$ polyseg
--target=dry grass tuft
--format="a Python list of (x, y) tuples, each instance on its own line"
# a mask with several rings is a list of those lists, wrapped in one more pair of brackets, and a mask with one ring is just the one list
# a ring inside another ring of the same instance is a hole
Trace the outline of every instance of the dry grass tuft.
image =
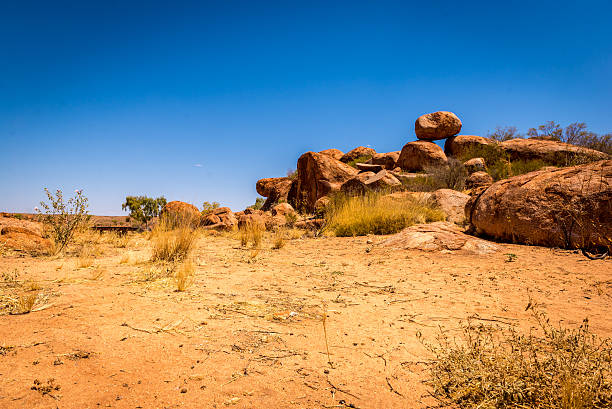
[(130, 260), (130, 255), (131, 254), (128, 253), (124, 254), (120, 261), (120, 264), (128, 264)]
[(83, 247), (79, 255), (77, 263), (77, 268), (87, 268), (92, 266), (94, 262), (94, 259), (92, 255), (91, 250), (87, 247)]
[(462, 408), (547, 408), (579, 409), (612, 407), (612, 344), (610, 339), (600, 339), (590, 331), (587, 320), (576, 330), (551, 325), (545, 314), (536, 308), (532, 310), (539, 335), (532, 333), (525, 335), (518, 333), (514, 327), (508, 329), (467, 323), (459, 340), (451, 340), (444, 334), (438, 337), (436, 345), (424, 345), (436, 356), (431, 363), (431, 384), (434, 396), (444, 404), (456, 405)]
[(280, 249), (284, 247), (286, 243), (284, 230), (280, 228), (276, 230), (273, 241), (273, 245), (272, 248), (275, 249)]
[(266, 228), (256, 223), (248, 223), (247, 225), (243, 226), (239, 229), (239, 236), (241, 244), (243, 247), (251, 243), (253, 248), (259, 248), (262, 242), (265, 229)]
[(105, 269), (99, 267), (91, 271), (90, 279), (96, 281), (102, 279), (104, 275), (105, 271)]
[(192, 285), (195, 280), (195, 268), (193, 263), (189, 258), (180, 265), (175, 273), (174, 278), (175, 283), (177, 292), (182, 292)]
[(15, 315), (20, 315), (30, 313), (34, 307), (36, 303), (38, 296), (38, 292), (34, 293), (26, 294), (21, 295), (14, 299), (12, 303), (12, 307), (10, 310), (10, 314)]
[(193, 230), (188, 227), (181, 227), (173, 230), (156, 232), (152, 240), (154, 241), (153, 246), (152, 261), (179, 262), (186, 259), (192, 251), (198, 235), (197, 231)]
[(429, 204), (419, 202), (415, 199), (407, 198), (400, 200), (393, 199), (381, 193), (369, 193), (363, 196), (356, 196), (338, 195), (334, 196), (326, 211), (328, 218), (326, 228), (334, 232), (336, 236), (358, 236), (370, 234), (393, 234), (411, 225), (444, 220), (446, 216), (441, 210), (433, 208)]

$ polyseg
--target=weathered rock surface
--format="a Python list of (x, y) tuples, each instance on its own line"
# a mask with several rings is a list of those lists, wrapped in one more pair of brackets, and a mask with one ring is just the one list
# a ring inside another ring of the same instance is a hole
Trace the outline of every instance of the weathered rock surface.
[(466, 187), (469, 189), (476, 188), (484, 186), (490, 186), (493, 182), (493, 178), (486, 172), (482, 171), (478, 171), (469, 175), (466, 181)]
[(390, 237), (381, 243), (382, 247), (387, 247), (395, 249), (417, 249), (425, 251), (459, 251), (467, 253), (483, 255), (493, 253), (499, 251), (499, 246), (493, 243), (465, 234), (456, 224), (448, 222), (437, 222), (433, 223), (417, 225), (409, 227)]
[(296, 209), (302, 209), (308, 212), (312, 212), (318, 199), (340, 189), (341, 185), (348, 180), (357, 175), (358, 171), (354, 168), (334, 159), (328, 155), (312, 152), (307, 152), (298, 158), (297, 167), (297, 179), (292, 185), (291, 189), (288, 196), (288, 202)]
[(500, 240), (526, 244), (568, 248), (581, 248), (602, 245), (612, 249), (612, 159), (578, 166), (549, 170), (540, 170), (494, 183), (479, 195), (472, 197), (466, 206), (466, 217), (477, 233), (489, 236)]
[(201, 223), (206, 229), (225, 230), (231, 230), (238, 225), (238, 219), (231, 210), (227, 207), (223, 207), (221, 208), (215, 209), (208, 213), (202, 216)]
[[(447, 156), (453, 157), (457, 157), (472, 151), (476, 151), (484, 149), (488, 147), (494, 147), (498, 143), (492, 139), (474, 135), (459, 135), (447, 139), (444, 146), (444, 151)], [(483, 152), (476, 152), (477, 154), (481, 154)]]
[(443, 166), (447, 164), (447, 158), (442, 149), (436, 144), (432, 142), (422, 141), (414, 141), (406, 144), (403, 148), (397, 161), (397, 164), (402, 170), (410, 172), (415, 172), (424, 170), (428, 167), (432, 167)]
[(347, 163), (361, 157), (372, 157), (376, 152), (374, 149), (367, 147), (360, 146), (360, 147), (355, 148), (343, 155), (340, 160), (342, 162)]
[(374, 164), (364, 163), (356, 163), (354, 167), (360, 171), (368, 171), (376, 173), (382, 170), (383, 170), (383, 166)]
[(195, 206), (191, 204), (185, 202), (179, 201), (171, 201), (166, 204), (162, 210), (160, 214), (161, 217), (169, 218), (172, 222), (179, 223), (183, 223), (183, 222), (199, 224), (201, 215), (199, 209)]
[(381, 165), (384, 169), (388, 170), (392, 170), (396, 167), (396, 163), (400, 155), (400, 151), (392, 151), (394, 152), (381, 153), (377, 153), (373, 155), (369, 162), (370, 163), (376, 165)]
[(430, 200), (443, 211), (447, 214), (447, 221), (459, 224), (462, 224), (465, 220), (465, 206), (471, 197), (464, 193), (450, 189), (440, 189), (432, 192)]
[(565, 166), (577, 163), (584, 163), (608, 159), (610, 158), (606, 153), (553, 140), (531, 139), (522, 139), (519, 138), (506, 141), (500, 143), (500, 147), (508, 154), (511, 161), (520, 159), (525, 160), (539, 159), (553, 165)]
[(394, 190), (402, 187), (401, 182), (390, 173), (383, 169), (375, 174), (372, 172), (363, 172), (345, 182), (341, 187), (341, 191), (355, 195), (362, 195), (370, 191)]
[(31, 253), (43, 253), (51, 250), (52, 246), (51, 241), (43, 237), (43, 229), (40, 223), (8, 217), (0, 217), (0, 245), (12, 250), (23, 251)]
[(343, 152), (339, 150), (334, 148), (330, 148), (319, 152), (319, 153), (328, 155), (337, 160), (340, 160), (344, 155), (344, 153)]
[(280, 216), (293, 215), (296, 213), (294, 209), (290, 204), (286, 203), (281, 203), (274, 206), (271, 211), (273, 217), (274, 216)]
[(486, 171), (486, 164), (484, 158), (479, 157), (477, 158), (473, 158), (468, 160), (464, 162), (464, 165), (466, 169), (469, 174), (480, 171)]
[(418, 139), (429, 141), (445, 139), (455, 135), (460, 132), (462, 125), (461, 121), (454, 113), (445, 111), (439, 111), (423, 115), (418, 118), (415, 123), (415, 132)]
[(267, 198), (262, 207), (262, 210), (266, 211), (271, 209), (274, 205), (280, 201), (287, 201), (289, 192), (294, 179), (287, 177), (278, 177), (276, 178), (266, 178), (258, 180), (256, 184), (256, 191), (262, 196)]

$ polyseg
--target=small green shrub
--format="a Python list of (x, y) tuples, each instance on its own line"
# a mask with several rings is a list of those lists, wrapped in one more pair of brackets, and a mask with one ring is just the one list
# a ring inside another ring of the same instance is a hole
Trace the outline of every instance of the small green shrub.
[(204, 216), (205, 215), (210, 213), (221, 206), (220, 205), (218, 202), (209, 202), (207, 201), (203, 203), (201, 212)]
[(453, 158), (449, 158), (446, 166), (427, 167), (425, 170), (430, 176), (431, 185), (439, 189), (444, 188), (456, 190), (464, 190), (465, 184), (468, 174), (467, 170), (461, 161)]
[(424, 203), (420, 203), (413, 199), (407, 198), (399, 200), (384, 195), (380, 193), (368, 193), (363, 196), (350, 196), (339, 194), (333, 196), (326, 210), (327, 220), (326, 228), (332, 231), (337, 236), (357, 236), (371, 234), (392, 234), (400, 231), (406, 227), (415, 224), (444, 220), (446, 216), (441, 210), (435, 209)]
[(262, 197), (257, 197), (254, 204), (247, 207), (256, 210), (260, 210), (263, 206), (264, 204), (266, 199)]
[(50, 203), (40, 202), (41, 209), (37, 207), (35, 209), (44, 225), (49, 228), (54, 245), (54, 249), (56, 253), (61, 252), (72, 240), (76, 231), (84, 226), (89, 221), (90, 217), (87, 212), (88, 200), (83, 194), (83, 190), (75, 190), (75, 196), (64, 202), (62, 191), (58, 189), (54, 196), (46, 187), (44, 190)]

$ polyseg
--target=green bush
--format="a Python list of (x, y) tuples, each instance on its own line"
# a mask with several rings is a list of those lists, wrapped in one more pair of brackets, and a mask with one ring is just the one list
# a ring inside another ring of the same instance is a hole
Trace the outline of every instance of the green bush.
[(356, 164), (359, 163), (365, 163), (369, 161), (372, 157), (371, 155), (362, 155), (364, 156), (360, 156), (348, 162), (347, 164), (352, 167), (356, 167)]

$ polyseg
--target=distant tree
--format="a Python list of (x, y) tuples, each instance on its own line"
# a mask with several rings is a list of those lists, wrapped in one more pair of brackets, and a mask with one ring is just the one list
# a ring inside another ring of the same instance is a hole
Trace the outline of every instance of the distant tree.
[(203, 203), (202, 214), (206, 214), (210, 213), (214, 210), (220, 207), (220, 204), (217, 202), (207, 202), (207, 201)]
[(558, 124), (553, 121), (549, 121), (544, 124), (539, 126), (536, 128), (530, 128), (526, 134), (530, 137), (541, 137), (552, 138), (557, 140), (561, 140), (563, 133), (563, 128)]
[(518, 138), (522, 138), (525, 136), (518, 132), (517, 128), (513, 126), (500, 127), (496, 127), (494, 132), (488, 134), (488, 137), (501, 142), (511, 139)]
[(582, 141), (596, 137), (596, 134), (588, 131), (586, 123), (582, 122), (580, 123), (576, 122), (569, 125), (565, 128), (563, 138), (563, 142), (578, 145)]
[(166, 198), (162, 196), (155, 199), (145, 196), (127, 196), (125, 202), (122, 206), (122, 211), (128, 209), (130, 213), (130, 217), (140, 223), (145, 225), (148, 229), (148, 222), (153, 218), (158, 216), (163, 208), (167, 204)]
[(258, 210), (262, 208), (264, 203), (265, 203), (265, 199), (262, 197), (258, 197), (253, 205), (252, 205), (247, 208)]

